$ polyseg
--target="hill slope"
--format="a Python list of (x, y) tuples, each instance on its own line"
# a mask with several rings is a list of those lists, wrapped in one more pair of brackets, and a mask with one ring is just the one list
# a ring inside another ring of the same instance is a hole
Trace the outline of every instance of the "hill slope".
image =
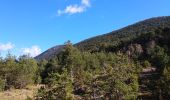
[[(117, 48), (117, 46), (122, 45), (120, 44), (125, 43), (131, 41), (133, 39), (137, 38), (142, 34), (144, 34), (155, 31), (159, 28), (170, 28), (170, 16), (165, 16), (167, 17), (157, 17), (145, 20), (126, 27), (119, 30), (114, 31), (106, 34), (94, 37), (88, 39), (78, 43), (74, 45), (76, 47), (82, 51), (86, 51), (95, 52), (102, 51), (99, 49), (102, 49), (108, 47), (113, 47)], [(34, 58), (37, 60), (47, 59), (47, 60), (51, 58), (55, 55), (56, 55), (62, 50), (64, 46), (62, 45), (58, 45), (60, 46), (51, 47), (53, 48), (49, 49), (36, 57)]]
[(64, 47), (64, 45), (58, 45), (56, 46), (51, 48), (46, 51), (35, 57), (36, 60), (41, 60), (46, 59), (47, 60), (52, 58), (61, 51)]
[(170, 27), (170, 16), (166, 16), (168, 17), (157, 17), (145, 20), (134, 24), (121, 29), (102, 35), (91, 38), (88, 39), (83, 41), (76, 44), (74, 45), (77, 47), (81, 50), (84, 51), (97, 51), (99, 50), (101, 46), (105, 45), (109, 45), (116, 46), (120, 44), (122, 42), (130, 41), (130, 40), (135, 38), (142, 34), (148, 33), (149, 32), (154, 31), (158, 28), (161, 28)]
[[(103, 69), (111, 68), (108, 66), (112, 66), (115, 72), (111, 72), (111, 76), (113, 74), (111, 78), (112, 81), (115, 77), (114, 73), (118, 72), (118, 75), (126, 72), (126, 68), (120, 68), (127, 65), (132, 66), (133, 61), (135, 68), (132, 70), (137, 73), (132, 75), (132, 76), (136, 75), (136, 78), (129, 78), (120, 82), (125, 82), (125, 86), (132, 82), (137, 82), (135, 90), (138, 94), (134, 94), (140, 99), (147, 100), (155, 100), (163, 98), (166, 100), (170, 97), (170, 83), (169, 85), (170, 79), (170, 44), (169, 46), (170, 40), (170, 17), (158, 17), (142, 21), (113, 32), (99, 36), (88, 39), (74, 45), (74, 46), (78, 48), (75, 48), (71, 45), (66, 45), (65, 51), (62, 52), (60, 56), (59, 54), (57, 60), (60, 62), (56, 64), (62, 64), (55, 66), (56, 62), (52, 62), (46, 66), (46, 74), (51, 71), (55, 71), (60, 72), (63, 67), (69, 68), (73, 68), (75, 70), (71, 70), (70, 73), (82, 73), (82, 68), (85, 72), (91, 69), (95, 74), (91, 76), (98, 75), (93, 71), (97, 71), (101, 70), (100, 77), (101, 83), (110, 82), (104, 79), (110, 79), (108, 78), (104, 78), (103, 75), (105, 76), (107, 72)], [(36, 58), (41, 59), (48, 59), (52, 58), (60, 52), (65, 46), (57, 46), (48, 50)], [(80, 95), (78, 90), (79, 85), (74, 85), (75, 89), (74, 95)], [(77, 82), (79, 83), (83, 76), (84, 75), (80, 75)], [(80, 89), (86, 94), (86, 89), (82, 90), (82, 86), (80, 84)], [(118, 62), (115, 62), (116, 58), (115, 54), (118, 54)], [(123, 70), (122, 72), (118, 71), (116, 67), (119, 69)], [(136, 79), (136, 81), (132, 81), (131, 79)], [(119, 57), (121, 55), (126, 55), (122, 57)], [(74, 65), (75, 63), (75, 67), (69, 67)], [(129, 71), (124, 75), (128, 75)], [(116, 79), (120, 79), (119, 75)], [(78, 51), (79, 48), (82, 52)], [(91, 78), (93, 79), (97, 80), (99, 79)], [(125, 91), (129, 90), (125, 88)], [(116, 64), (121, 64), (120, 66)], [(96, 85), (97, 82), (93, 84)], [(78, 70), (76, 69), (81, 68)]]

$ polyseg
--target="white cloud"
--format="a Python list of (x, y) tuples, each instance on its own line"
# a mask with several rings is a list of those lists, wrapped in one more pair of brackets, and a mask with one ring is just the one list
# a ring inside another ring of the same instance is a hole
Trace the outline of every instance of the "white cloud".
[(15, 45), (9, 42), (9, 43), (4, 44), (0, 44), (0, 51), (7, 51), (14, 48)]
[(41, 52), (41, 48), (40, 50), (39, 46), (33, 46), (29, 48), (22, 48), (22, 54), (29, 55), (32, 57), (34, 57), (40, 54)]
[(81, 3), (86, 6), (90, 6), (90, 0), (82, 0)]
[(64, 10), (58, 10), (57, 15), (59, 16), (63, 14), (70, 14), (71, 15), (72, 14), (81, 13), (85, 11), (86, 11), (87, 8), (90, 7), (90, 0), (81, 0), (81, 4), (79, 5), (76, 4), (67, 6)]

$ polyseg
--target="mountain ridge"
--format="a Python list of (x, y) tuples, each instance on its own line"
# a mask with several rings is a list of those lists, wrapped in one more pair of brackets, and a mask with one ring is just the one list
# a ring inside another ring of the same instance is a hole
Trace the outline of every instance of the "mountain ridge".
[[(112, 32), (97, 36), (87, 39), (75, 44), (75, 46), (79, 48), (81, 50), (87, 50), (89, 51), (91, 49), (96, 49), (91, 47), (94, 45), (98, 45), (99, 46), (101, 45), (97, 43), (101, 41), (107, 43), (113, 43), (113, 42), (118, 40), (119, 41), (118, 39), (122, 39), (121, 41), (125, 38), (127, 38), (127, 35), (132, 35), (130, 39), (129, 37), (129, 40), (133, 38), (134, 37), (135, 37), (141, 34), (148, 33), (148, 31), (156, 30), (154, 29), (160, 27), (161, 27), (165, 28), (163, 27), (170, 27), (170, 16), (165, 16), (161, 17), (155, 17), (151, 18), (141, 21), (138, 22), (134, 24), (126, 26), (126, 27), (113, 31)], [(88, 45), (89, 44), (91, 45)]]
[[(129, 41), (133, 39), (138, 37), (139, 35), (148, 33), (149, 32), (154, 31), (158, 28), (163, 28), (167, 27), (170, 28), (170, 16), (164, 16), (160, 17), (155, 17), (143, 20), (127, 26), (117, 30), (112, 31), (112, 32), (100, 35), (86, 39), (75, 44), (73, 45), (82, 51), (88, 51), (92, 52), (99, 51), (100, 47), (104, 45), (102, 44), (105, 44), (113, 46), (119, 45), (123, 42)], [(58, 54), (64, 47), (64, 45), (58, 45), (51, 48), (39, 55), (35, 57), (36, 60), (49, 59)]]
[(37, 60), (41, 60), (46, 59), (47, 60), (52, 58), (56, 55), (54, 54), (58, 54), (61, 50), (62, 52), (62, 50), (64, 47), (64, 45), (57, 45), (45, 51), (39, 55), (34, 58)]

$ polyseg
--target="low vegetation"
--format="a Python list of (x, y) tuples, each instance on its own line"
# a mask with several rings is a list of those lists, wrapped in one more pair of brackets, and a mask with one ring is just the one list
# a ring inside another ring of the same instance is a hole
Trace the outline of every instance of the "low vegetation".
[(1, 92), (3, 90), (7, 90), (11, 88), (16, 88), (18, 89), (26, 87), (27, 85), (36, 83), (40, 82), (40, 78), (38, 68), (39, 70), (37, 63), (34, 59), (27, 56), (22, 56), (17, 59), (16, 60), (15, 56), (12, 56), (11, 54), (8, 54), (6, 58), (4, 59), (1, 58), (0, 63), (0, 88)]
[(19, 89), (12, 89), (4, 91), (1, 91), (0, 94), (0, 100), (34, 100), (35, 97), (38, 89), (39, 89), (40, 86), (38, 85), (32, 85), (30, 86), (25, 87), (27, 88)]

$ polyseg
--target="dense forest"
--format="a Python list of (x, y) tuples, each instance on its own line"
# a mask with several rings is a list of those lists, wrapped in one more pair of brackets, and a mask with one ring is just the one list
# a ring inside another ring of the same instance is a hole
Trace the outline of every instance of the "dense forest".
[[(48, 56), (48, 59), (37, 57), (35, 59), (25, 55), (17, 58), (9, 53), (6, 58), (0, 58), (0, 90), (3, 91), (7, 90), (11, 88), (24, 88), (28, 85), (33, 84), (45, 84), (38, 91), (35, 98), (37, 100), (132, 100), (137, 100), (135, 99), (144, 100), (167, 100), (170, 96), (170, 27), (170, 17), (159, 17), (146, 20), (113, 32), (86, 40), (76, 44), (72, 44), (70, 41), (66, 42), (60, 51), (54, 53), (56, 54), (48, 53), (54, 56), (50, 57), (46, 51), (42, 57)], [(48, 51), (54, 52), (50, 50), (58, 50), (56, 49), (51, 49)]]
[(148, 19), (134, 24), (118, 30), (102, 35), (91, 38), (88, 39), (83, 41), (76, 44), (74, 45), (77, 47), (82, 51), (88, 51), (92, 52), (95, 51), (99, 51), (99, 49), (103, 46), (118, 46), (121, 44), (119, 43), (125, 42), (125, 43), (134, 39), (135, 38), (136, 38), (142, 34), (144, 34), (155, 31), (158, 28), (169, 28), (170, 26), (170, 17), (168, 16), (164, 17), (157, 17)]

